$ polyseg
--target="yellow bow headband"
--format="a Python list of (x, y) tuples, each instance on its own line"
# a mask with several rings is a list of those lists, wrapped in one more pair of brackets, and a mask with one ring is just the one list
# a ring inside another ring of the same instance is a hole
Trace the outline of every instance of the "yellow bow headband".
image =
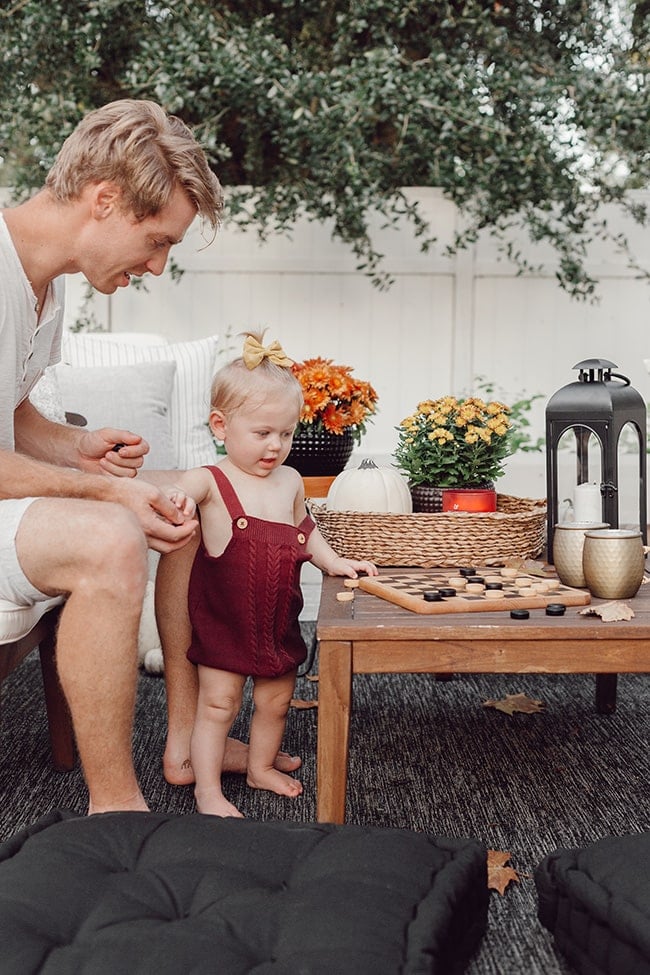
[(244, 363), (249, 370), (251, 370), (258, 366), (266, 357), (274, 364), (286, 368), (291, 368), (293, 361), (286, 356), (279, 342), (275, 341), (268, 347), (263, 346), (259, 341), (252, 336), (247, 336), (245, 340), (242, 356)]

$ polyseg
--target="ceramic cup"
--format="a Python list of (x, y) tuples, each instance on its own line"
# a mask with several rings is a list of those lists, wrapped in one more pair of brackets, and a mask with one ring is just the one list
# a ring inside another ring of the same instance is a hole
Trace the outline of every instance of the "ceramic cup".
[(586, 531), (583, 553), (583, 570), (587, 586), (593, 595), (600, 598), (615, 599), (632, 598), (637, 592), (643, 579), (645, 567), (645, 555), (641, 531), (621, 529), (600, 529)]
[(585, 541), (585, 531), (599, 529), (608, 529), (608, 523), (579, 522), (562, 522), (555, 525), (553, 540), (553, 560), (555, 569), (562, 584), (573, 587), (583, 588), (587, 585), (583, 570), (583, 549)]

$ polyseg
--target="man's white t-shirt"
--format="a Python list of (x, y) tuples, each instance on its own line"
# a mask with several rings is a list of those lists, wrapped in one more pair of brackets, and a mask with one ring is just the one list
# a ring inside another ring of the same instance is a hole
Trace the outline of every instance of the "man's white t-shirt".
[(16, 408), (28, 395), (47, 366), (60, 361), (61, 333), (64, 303), (64, 277), (57, 278), (50, 285), (39, 321), (37, 320), (36, 301), (32, 288), (23, 268), (3, 217), (0, 212), (0, 449), (14, 449), (14, 428), (13, 415)]

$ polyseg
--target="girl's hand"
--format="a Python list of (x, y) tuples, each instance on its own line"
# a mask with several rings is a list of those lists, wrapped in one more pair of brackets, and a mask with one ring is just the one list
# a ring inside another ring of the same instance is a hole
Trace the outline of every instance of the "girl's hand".
[(357, 578), (359, 573), (364, 573), (370, 576), (374, 576), (378, 575), (378, 569), (372, 562), (365, 560), (352, 560), (341, 557), (337, 557), (333, 562), (329, 571), (329, 575), (335, 575), (346, 576), (350, 578)]
[(195, 500), (184, 492), (181, 488), (174, 486), (167, 490), (167, 494), (169, 498), (183, 516), (187, 518), (194, 518), (197, 509), (197, 505)]

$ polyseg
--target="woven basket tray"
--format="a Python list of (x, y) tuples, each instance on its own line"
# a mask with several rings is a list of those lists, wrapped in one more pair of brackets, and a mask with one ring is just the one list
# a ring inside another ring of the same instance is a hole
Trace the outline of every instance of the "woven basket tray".
[(339, 555), (349, 558), (370, 560), (380, 566), (405, 566), (424, 567), (496, 564), (512, 557), (530, 558), (539, 555), (545, 544), (546, 500), (525, 499), (499, 494), (497, 498), (497, 511), (488, 513), (455, 512), (399, 514), (330, 511), (323, 505), (310, 504), (310, 511), (323, 536)]

